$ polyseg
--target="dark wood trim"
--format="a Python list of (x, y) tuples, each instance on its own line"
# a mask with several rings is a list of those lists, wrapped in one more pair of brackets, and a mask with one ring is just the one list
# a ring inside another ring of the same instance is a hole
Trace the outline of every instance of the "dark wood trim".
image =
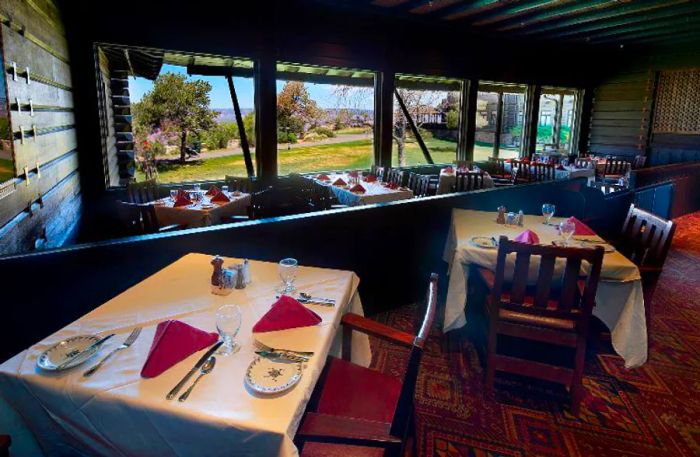
[(242, 149), (248, 177), (253, 177), (255, 174), (253, 164), (246, 132), (245, 131), (245, 127), (241, 113), (239, 103), (232, 76), (228, 74), (226, 77), (234, 109), (237, 125), (239, 131), (241, 147)]
[(395, 73), (392, 71), (377, 72), (379, 82), (377, 83), (378, 92), (375, 92), (375, 123), (377, 130), (375, 137), (375, 152), (377, 160), (377, 164), (384, 167), (391, 167), (392, 163), (393, 129), (393, 98), (395, 90)]
[(419, 145), (424, 156), (428, 164), (435, 164), (418, 128), (413, 119), (397, 89), (395, 89), (394, 94), (414, 136)]
[[(588, 144), (591, 127), (593, 103), (594, 97), (594, 89), (591, 87), (582, 89), (580, 98), (581, 102), (580, 108), (577, 111), (579, 119), (578, 124), (576, 143), (577, 150), (571, 153), (575, 153), (579, 156), (584, 155), (588, 155)], [(574, 146), (572, 143), (572, 149)]]
[(498, 158), (500, 147), (500, 139), (502, 131), (503, 117), (504, 112), (503, 101), (503, 92), (499, 90), (497, 101), (497, 109), (496, 122), (494, 134), (493, 156)]
[(539, 114), (539, 103), (542, 90), (542, 86), (538, 85), (529, 85), (527, 91), (525, 128), (525, 132), (523, 140), (524, 148), (521, 154), (527, 157), (532, 157), (536, 151), (537, 129)]
[(255, 61), (255, 94), (256, 136), (256, 155), (257, 175), (263, 180), (271, 180), (276, 178), (278, 173), (277, 154), (277, 123), (276, 114), (277, 106), (276, 83), (276, 60), (272, 54), (268, 54)]
[(464, 79), (462, 83), (462, 87), (460, 99), (459, 142), (457, 152), (457, 160), (464, 160), (469, 161), (473, 160), (475, 132), (476, 101), (478, 90), (478, 81)]

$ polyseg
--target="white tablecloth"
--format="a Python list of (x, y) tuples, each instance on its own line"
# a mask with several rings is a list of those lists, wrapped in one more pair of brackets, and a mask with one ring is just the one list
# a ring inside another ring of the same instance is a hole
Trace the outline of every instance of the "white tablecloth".
[[(324, 320), (317, 326), (255, 335), (268, 344), (284, 343), (286, 348), (315, 351), (315, 355), (306, 366), (299, 384), (285, 394), (274, 398), (255, 396), (244, 387), (244, 372), (254, 356), (252, 326), (269, 308), (274, 301), (279, 281), (276, 263), (251, 262), (252, 284), (223, 298), (210, 293), (211, 256), (199, 254), (189, 254), (0, 366), (0, 395), (21, 415), (47, 455), (230, 456), (293, 456), (298, 454), (292, 440), (328, 353), (336, 353), (341, 332), (337, 332), (342, 314), (348, 311), (363, 314), (356, 288), (359, 281), (353, 272), (307, 267), (300, 267), (296, 283), (300, 290), (309, 291), (315, 295), (337, 299), (338, 306), (332, 308), (310, 305)], [(239, 304), (242, 310), (243, 322), (237, 340), (242, 346), (239, 352), (229, 356), (219, 356), (214, 371), (202, 380), (186, 402), (166, 401), (165, 395), (199, 359), (204, 351), (194, 354), (156, 378), (142, 379), (139, 374), (149, 350), (157, 323), (166, 319), (178, 319), (208, 331), (215, 331), (215, 310), (225, 304)], [(36, 366), (36, 358), (46, 347), (72, 335), (117, 333), (101, 351), (100, 356), (119, 345), (137, 324), (145, 327), (136, 343), (109, 361), (92, 378), (82, 378), (82, 372), (94, 362), (60, 373), (42, 373)], [(353, 361), (367, 366), (371, 357), (368, 340), (356, 333), (353, 339)], [(68, 297), (56, 306), (70, 306)]]
[[(229, 194), (231, 201), (227, 203), (218, 203), (214, 202), (215, 207), (211, 208), (202, 208), (201, 203), (192, 206), (182, 207), (174, 207), (172, 201), (168, 198), (162, 199), (155, 205), (158, 222), (161, 227), (176, 224), (180, 224), (185, 225), (189, 228), (199, 227), (212, 225), (220, 223), (223, 218), (235, 215), (245, 215), (250, 204), (251, 200), (250, 194), (242, 193), (236, 196)], [(205, 197), (202, 203), (211, 203), (209, 197)]]
[[(527, 228), (537, 233), (541, 243), (548, 244), (559, 238), (556, 227), (542, 225), (542, 215), (526, 215), (524, 227), (512, 227), (496, 224), (496, 212), (489, 212), (453, 209), (450, 231), (443, 256), (444, 260), (449, 263), (449, 279), (444, 326), (446, 331), (462, 327), (467, 323), (464, 311), (467, 297), (467, 274), (469, 264), (476, 264), (495, 271), (497, 255), (497, 250), (476, 247), (470, 240), (475, 236), (496, 236), (505, 235), (512, 239)], [(623, 357), (628, 368), (640, 366), (645, 363), (647, 356), (647, 334), (641, 280), (638, 268), (630, 261), (618, 252), (605, 254), (593, 313), (611, 330), (612, 343), (616, 352)], [(533, 261), (530, 272), (532, 280), (536, 280), (538, 264)], [(557, 222), (563, 219), (552, 218), (552, 222)]]
[[(453, 187), (456, 183), (456, 173), (448, 173), (443, 170), (440, 171), (437, 193), (439, 195), (451, 193), (453, 192)], [(492, 178), (489, 174), (485, 172), (484, 175), (484, 188), (494, 188), (494, 183)]]
[(391, 189), (383, 185), (379, 180), (371, 183), (360, 181), (360, 183), (365, 189), (366, 193), (355, 193), (350, 191), (346, 188), (332, 185), (339, 177), (347, 183), (351, 183), (351, 178), (346, 174), (329, 174), (330, 181), (322, 182), (330, 186), (340, 204), (351, 206), (380, 203), (413, 198), (413, 193), (410, 189), (406, 188)]

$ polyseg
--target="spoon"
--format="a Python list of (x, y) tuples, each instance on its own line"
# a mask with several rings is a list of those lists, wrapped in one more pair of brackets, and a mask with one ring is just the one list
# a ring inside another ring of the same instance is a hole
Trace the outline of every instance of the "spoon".
[(304, 299), (308, 301), (318, 302), (323, 303), (331, 304), (335, 304), (335, 300), (322, 298), (314, 297), (307, 293), (301, 292), (298, 294)]
[(216, 362), (216, 358), (212, 356), (207, 360), (201, 368), (199, 376), (195, 380), (192, 384), (178, 399), (179, 402), (184, 402), (189, 396), (193, 389), (202, 377), (211, 372), (214, 368)]

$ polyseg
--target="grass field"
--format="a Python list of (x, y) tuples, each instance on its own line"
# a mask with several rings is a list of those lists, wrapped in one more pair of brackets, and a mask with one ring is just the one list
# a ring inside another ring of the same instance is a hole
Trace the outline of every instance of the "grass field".
[[(321, 171), (351, 169), (366, 169), (371, 166), (373, 157), (373, 146), (371, 140), (359, 140), (350, 142), (300, 147), (289, 150), (279, 150), (279, 175), (285, 175), (293, 172), (302, 173)], [(158, 166), (159, 181), (164, 183), (222, 179), (226, 175), (243, 176), (246, 172), (242, 154), (227, 156), (191, 161), (184, 165), (160, 162)], [(455, 160), (456, 150), (456, 143), (437, 139), (429, 139), (426, 144), (435, 163), (451, 163)], [(406, 157), (408, 165), (426, 164), (425, 159), (417, 143), (406, 143)], [(475, 150), (475, 160), (484, 161), (492, 154), (492, 148), (476, 145)], [(393, 163), (398, 164), (397, 152), (394, 147)], [(501, 151), (501, 157), (510, 157), (507, 151)], [(142, 180), (143, 176), (138, 171), (136, 180)]]
[(0, 159), (0, 183), (1, 183), (13, 177), (14, 177), (14, 172), (13, 161), (9, 159)]

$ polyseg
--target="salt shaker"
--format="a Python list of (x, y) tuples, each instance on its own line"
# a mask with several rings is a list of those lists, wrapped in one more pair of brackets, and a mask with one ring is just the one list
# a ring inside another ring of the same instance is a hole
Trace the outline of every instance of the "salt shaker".
[(244, 265), (242, 264), (239, 264), (235, 265), (235, 289), (244, 289), (246, 286), (244, 270)]
[(496, 209), (498, 210), (498, 214), (496, 222), (499, 224), (505, 224), (506, 222), (506, 216), (505, 218), (506, 209), (504, 206), (500, 206)]
[(524, 212), (521, 210), (520, 210), (517, 217), (517, 225), (522, 227), (524, 224)]
[(251, 283), (251, 279), (250, 264), (248, 259), (244, 259), (243, 268), (243, 274), (245, 279), (245, 283), (246, 285)]

